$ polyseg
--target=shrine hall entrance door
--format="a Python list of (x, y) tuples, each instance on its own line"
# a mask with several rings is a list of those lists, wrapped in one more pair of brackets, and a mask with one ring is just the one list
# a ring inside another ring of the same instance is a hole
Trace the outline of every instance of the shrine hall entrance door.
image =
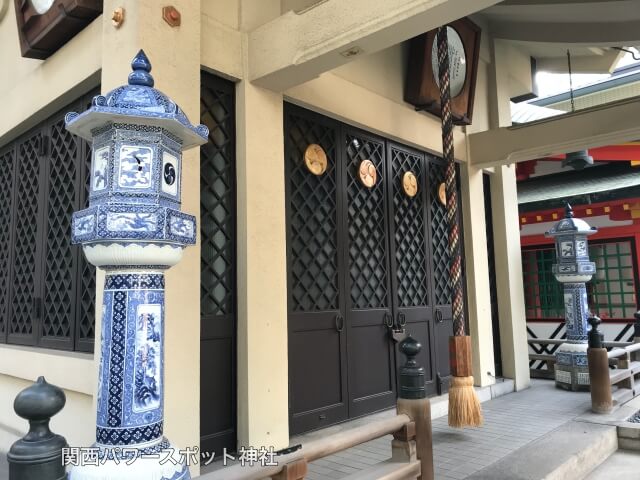
[[(450, 304), (444, 302), (446, 295), (446, 227), (436, 223), (444, 221), (444, 205), (435, 203), (434, 182), (444, 176), (444, 169), (437, 159), (306, 110), (287, 104), (285, 108), (285, 149), (287, 224), (290, 429), (292, 434), (315, 429), (393, 406), (396, 398), (397, 371), (403, 359), (390, 335), (390, 329), (403, 327), (424, 345), (419, 360), (426, 369), (426, 388), (431, 395), (439, 389), (436, 379), (448, 376), (448, 337), (451, 333)], [(309, 144), (319, 144), (327, 155), (327, 170), (318, 176), (308, 170), (303, 158)], [(362, 184), (358, 170), (363, 160), (372, 161), (377, 173), (377, 182), (370, 188)], [(418, 195), (409, 198), (402, 187), (403, 175), (411, 170), (417, 177)]]
[(200, 148), (200, 211), (201, 255), (201, 282), (200, 417), (201, 451), (211, 452), (236, 451), (236, 222), (235, 127), (234, 84), (202, 71), (201, 78), (201, 112), (200, 122), (209, 128), (208, 142)]

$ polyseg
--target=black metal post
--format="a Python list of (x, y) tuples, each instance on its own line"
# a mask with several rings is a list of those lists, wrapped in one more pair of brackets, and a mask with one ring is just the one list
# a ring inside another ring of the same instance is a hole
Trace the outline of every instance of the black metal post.
[(613, 403), (610, 380), (607, 350), (603, 346), (604, 335), (598, 331), (598, 326), (602, 320), (596, 316), (588, 317), (588, 323), (592, 326), (588, 336), (588, 349), (587, 354), (590, 383), (590, 392), (592, 404), (592, 410), (596, 413), (609, 413), (612, 409)]
[(408, 399), (419, 399), (426, 398), (425, 381), (425, 367), (419, 366), (415, 358), (421, 350), (422, 346), (420, 343), (409, 335), (400, 344), (400, 349), (407, 359), (406, 363), (400, 369), (400, 387), (399, 398)]
[(9, 464), (9, 480), (63, 480), (67, 478), (66, 469), (62, 461), (62, 449), (68, 447), (65, 438), (52, 432), (49, 428), (50, 418), (59, 412), (64, 407), (66, 400), (64, 392), (56, 386), (47, 383), (42, 375), (34, 385), (27, 388), (18, 394), (14, 402), (14, 410), (21, 417), (29, 421), (30, 430), (23, 438), (15, 442), (11, 447), (7, 457)]
[[(588, 344), (589, 348), (603, 348), (604, 334), (598, 330), (598, 326), (601, 322), (600, 318), (596, 316), (588, 317), (588, 322), (592, 327), (588, 335)], [(638, 325), (638, 323), (635, 324)]]

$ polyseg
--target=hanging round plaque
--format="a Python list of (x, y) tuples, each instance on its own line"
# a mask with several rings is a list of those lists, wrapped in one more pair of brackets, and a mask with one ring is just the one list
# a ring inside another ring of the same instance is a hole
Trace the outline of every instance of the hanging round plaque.
[(305, 164), (308, 170), (312, 173), (317, 176), (322, 175), (326, 171), (327, 167), (327, 158), (326, 154), (324, 150), (320, 145), (316, 144), (311, 144), (307, 146), (304, 154), (304, 158)]
[(377, 180), (377, 172), (375, 166), (372, 161), (367, 159), (362, 161), (359, 166), (359, 177), (361, 182), (364, 186), (368, 188), (372, 188), (376, 184)]
[(437, 193), (439, 201), (443, 204), (442, 205), (446, 206), (447, 201), (446, 194), (446, 187), (445, 182), (443, 182), (439, 185)]
[(417, 179), (414, 173), (410, 171), (404, 173), (402, 180), (402, 183), (405, 194), (410, 197), (414, 197), (418, 192), (418, 188)]

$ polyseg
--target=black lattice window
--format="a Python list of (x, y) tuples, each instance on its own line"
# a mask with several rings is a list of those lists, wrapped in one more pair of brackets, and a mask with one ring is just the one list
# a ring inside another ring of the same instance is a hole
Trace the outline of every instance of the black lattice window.
[[(388, 271), (385, 214), (385, 191), (384, 182), (385, 170), (384, 143), (351, 134), (346, 134), (346, 143), (347, 194), (348, 212), (349, 268), (351, 307), (360, 309), (371, 308), (383, 308), (389, 305), (388, 292)], [(361, 162), (368, 159), (375, 165), (377, 172), (377, 183), (371, 188), (364, 187), (360, 180), (358, 170)]]
[[(34, 344), (33, 321), (39, 310), (38, 299), (35, 293), (38, 233), (38, 222), (40, 187), (40, 162), (39, 153), (43, 139), (42, 132), (37, 132), (17, 145), (17, 163), (15, 184), (15, 232), (13, 248), (13, 273), (11, 307), (11, 313), (9, 327), (9, 338), (13, 337), (20, 343)], [(17, 337), (25, 337), (22, 341)]]
[(12, 191), (14, 164), (14, 149), (11, 148), (0, 154), (0, 340), (4, 339), (6, 335), (6, 319), (8, 315), (8, 305), (10, 305), (7, 293), (9, 289), (10, 277), (10, 259), (12, 216), (12, 210), (13, 200), (11, 195)]
[(413, 172), (418, 181), (418, 185), (422, 186), (424, 181), (423, 164), (421, 156), (391, 147), (391, 153), (392, 171), (395, 184), (393, 190), (393, 198), (395, 233), (395, 255), (399, 305), (403, 307), (422, 306), (429, 304), (428, 293), (428, 279), (426, 251), (426, 235), (424, 221), (424, 192), (419, 190), (418, 194), (412, 198), (405, 194), (402, 185), (402, 180), (405, 173), (409, 171)]
[(63, 114), (69, 110), (80, 111), (88, 105), (92, 93), (48, 119), (2, 150), (0, 178), (0, 340), (10, 343), (82, 351), (93, 351), (95, 294), (95, 269), (87, 263), (80, 247), (70, 245), (70, 219), (74, 211), (87, 205), (88, 196), (87, 183), (90, 164), (90, 148), (87, 143), (67, 132), (64, 127)]
[(72, 340), (71, 330), (74, 312), (75, 280), (75, 256), (70, 243), (71, 215), (77, 207), (77, 186), (76, 188), (78, 147), (77, 137), (68, 132), (64, 126), (64, 120), (52, 124), (49, 148), (51, 153), (48, 157), (46, 229), (44, 273), (44, 309), (42, 321), (42, 337), (49, 337)]
[(203, 82), (201, 90), (201, 122), (209, 128), (209, 142), (200, 149), (201, 190), (200, 194), (201, 204), (201, 315), (219, 315), (232, 314), (235, 310), (235, 272), (234, 268), (235, 248), (235, 220), (234, 107), (233, 94), (226, 90), (217, 88), (211, 83)]
[[(292, 311), (315, 311), (334, 310), (339, 308), (338, 266), (337, 253), (336, 163), (337, 155), (335, 126), (315, 122), (311, 119), (290, 114), (288, 121), (287, 138), (287, 169), (289, 218), (290, 280)], [(308, 171), (304, 162), (304, 152), (309, 144), (318, 144), (323, 148), (327, 156), (327, 170), (323, 175), (317, 176)]]
[(438, 199), (438, 189), (441, 183), (445, 181), (445, 166), (439, 163), (431, 162), (429, 173), (429, 187), (432, 200), (430, 203), (431, 225), (432, 247), (432, 256), (434, 291), (434, 301), (436, 305), (445, 305), (451, 303), (451, 291), (449, 271), (450, 256), (448, 250), (448, 227), (446, 219), (446, 208)]

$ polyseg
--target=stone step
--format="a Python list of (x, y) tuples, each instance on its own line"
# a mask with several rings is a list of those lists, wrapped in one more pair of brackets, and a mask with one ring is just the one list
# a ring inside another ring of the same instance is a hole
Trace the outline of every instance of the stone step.
[(640, 451), (640, 423), (635, 423), (625, 422), (617, 426), (618, 444), (621, 449)]
[(400, 463), (389, 460), (373, 465), (366, 469), (354, 473), (346, 477), (343, 477), (342, 480), (369, 480), (373, 479), (380, 480), (405, 480), (416, 479), (420, 473), (420, 462), (418, 461)]
[(467, 478), (469, 480), (582, 480), (594, 469), (608, 458), (618, 447), (618, 439), (615, 425), (603, 425), (572, 420), (546, 435), (528, 444)]

